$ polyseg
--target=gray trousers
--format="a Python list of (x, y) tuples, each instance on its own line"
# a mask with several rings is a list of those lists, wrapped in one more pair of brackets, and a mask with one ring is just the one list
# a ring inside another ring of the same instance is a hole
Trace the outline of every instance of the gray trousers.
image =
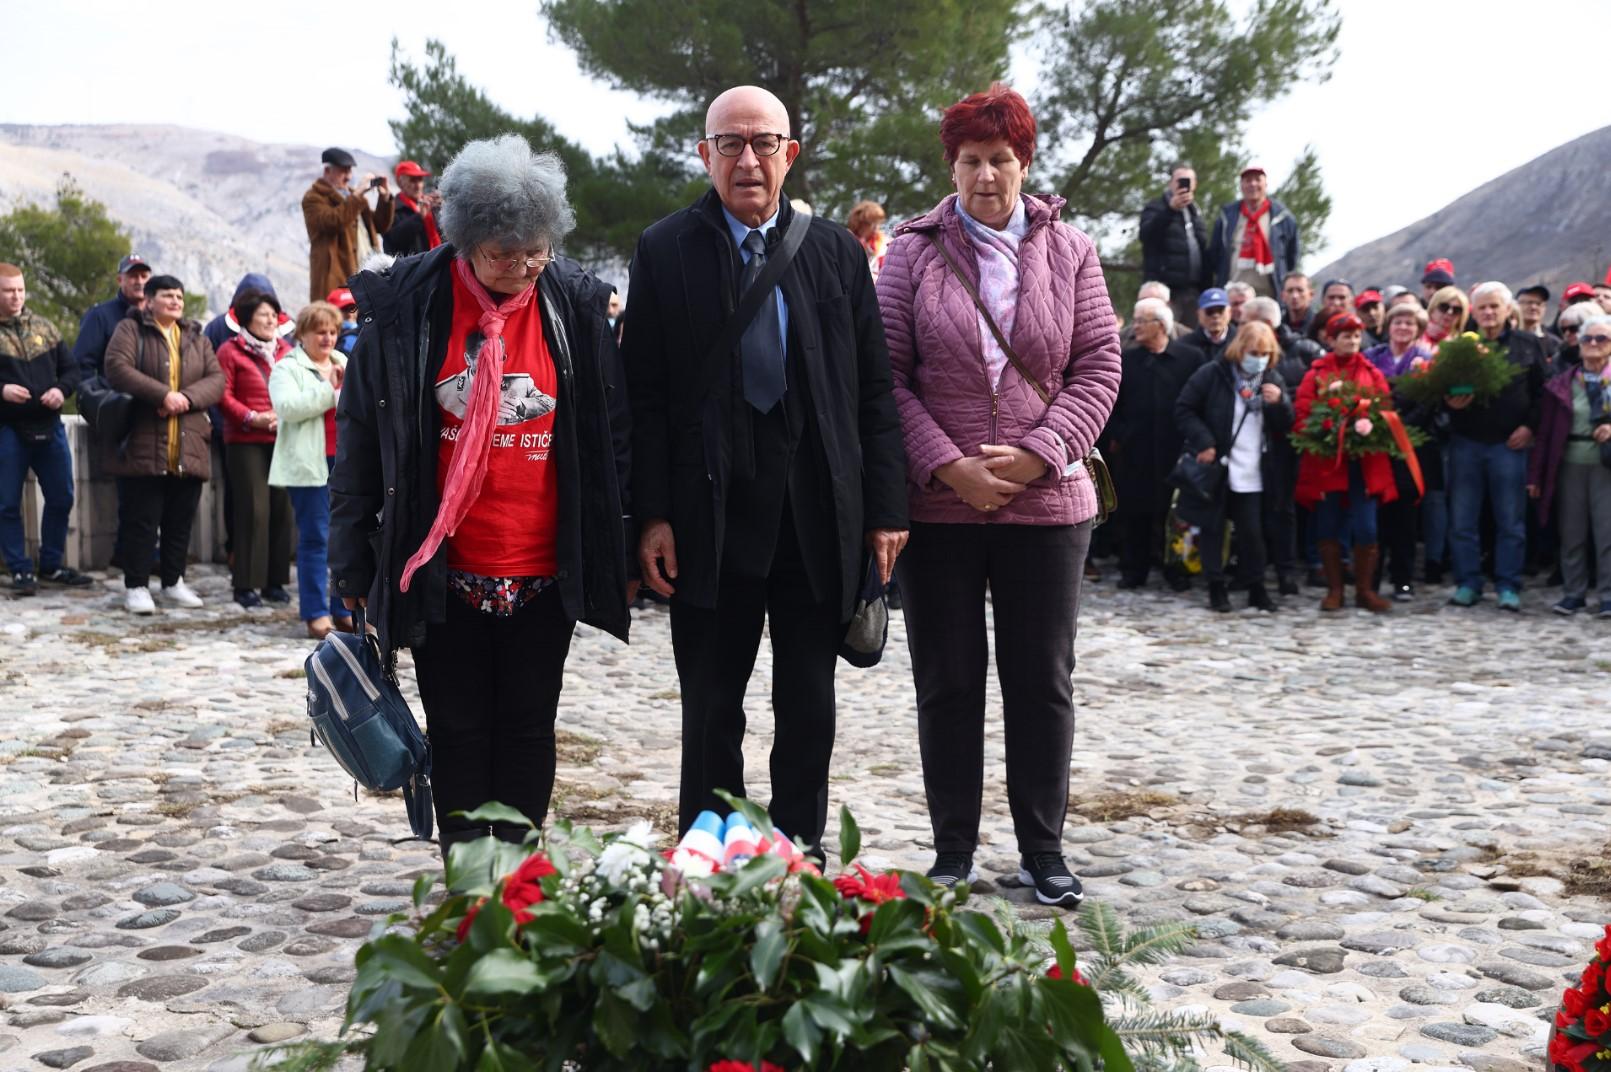
[(994, 652), (1002, 694), (1008, 799), (1020, 853), (1060, 852), (1068, 798), (1075, 715), (1071, 680), (1082, 578), (1093, 525), (931, 524), (913, 522), (910, 542), (897, 564), (916, 689), (920, 752), (936, 852), (974, 852), (981, 820), (989, 634), (985, 615), (987, 587), (994, 621)]
[(1591, 538), (1597, 566), (1597, 580), (1601, 600), (1611, 600), (1611, 469), (1601, 464), (1581, 464), (1563, 463), (1559, 469), (1555, 493), (1557, 503), (1560, 545), (1560, 566), (1563, 578), (1563, 596), (1581, 598), (1586, 596), (1588, 580), (1588, 559)]

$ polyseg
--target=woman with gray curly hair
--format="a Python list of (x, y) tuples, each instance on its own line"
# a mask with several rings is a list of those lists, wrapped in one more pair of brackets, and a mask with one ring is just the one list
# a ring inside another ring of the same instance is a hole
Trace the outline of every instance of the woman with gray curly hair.
[(626, 496), (628, 422), (616, 343), (605, 316), (612, 288), (554, 250), (575, 225), (560, 159), (510, 135), (467, 144), (441, 174), (439, 223), (445, 243), (433, 251), (355, 277), (350, 286), (364, 316), (338, 408), (338, 454), (331, 482), (331, 573), (347, 607), (366, 610), (389, 666), (398, 647), (412, 648), (433, 754), (433, 781), (442, 848), (489, 834), (519, 841), (524, 826), (470, 821), (454, 814), (497, 800), (540, 824), (547, 814), (555, 766), (555, 717), (572, 630), (580, 620), (626, 639), (631, 593), (625, 548), (633, 545)]

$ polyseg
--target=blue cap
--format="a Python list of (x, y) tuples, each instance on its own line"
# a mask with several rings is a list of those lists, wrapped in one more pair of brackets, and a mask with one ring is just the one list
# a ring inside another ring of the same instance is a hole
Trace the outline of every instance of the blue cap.
[(1228, 293), (1222, 288), (1211, 288), (1202, 292), (1198, 301), (1198, 308), (1201, 310), (1216, 307), (1229, 307)]

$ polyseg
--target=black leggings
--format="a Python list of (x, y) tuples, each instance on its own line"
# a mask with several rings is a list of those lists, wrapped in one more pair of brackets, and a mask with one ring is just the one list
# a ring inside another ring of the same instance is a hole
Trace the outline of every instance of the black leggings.
[(1201, 553), (1205, 577), (1210, 583), (1223, 581), (1225, 557), (1223, 542), (1225, 534), (1224, 520), (1229, 520), (1234, 527), (1234, 542), (1238, 564), (1238, 579), (1247, 585), (1262, 584), (1265, 571), (1265, 542), (1262, 529), (1263, 513), (1261, 492), (1239, 493), (1227, 491), (1222, 520), (1203, 529)]
[(566, 657), (575, 624), (565, 616), (558, 588), (551, 586), (509, 619), (472, 609), (453, 593), (447, 596), (446, 623), (428, 626), (425, 643), (414, 651), (417, 678), (432, 750), (434, 804), (444, 844), (492, 832), (518, 841), (525, 831), (488, 828), (454, 815), (493, 801), (515, 808), (541, 826), (547, 815), (555, 773), (555, 722)]

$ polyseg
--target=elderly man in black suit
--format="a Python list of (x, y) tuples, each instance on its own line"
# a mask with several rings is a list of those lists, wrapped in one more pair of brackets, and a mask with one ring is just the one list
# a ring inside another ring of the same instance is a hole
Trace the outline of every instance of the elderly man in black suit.
[[(775, 736), (771, 759), (771, 816), (781, 831), (820, 852), (835, 724), (834, 669), (869, 556), (886, 579), (907, 537), (904, 449), (880, 315), (864, 250), (846, 229), (825, 219), (800, 217), (780, 191), (799, 150), (784, 105), (768, 90), (746, 86), (726, 90), (710, 105), (699, 150), (713, 187), (694, 204), (655, 223), (642, 234), (633, 260), (623, 345), (634, 424), (634, 497), (641, 528), (639, 560), (645, 582), (671, 600), (671, 628), (684, 710), (680, 821), (685, 831), (702, 808), (720, 808), (714, 789), (744, 794), (744, 699), (765, 621), (771, 620)], [(788, 264), (771, 288), (756, 287), (779, 257)]]

